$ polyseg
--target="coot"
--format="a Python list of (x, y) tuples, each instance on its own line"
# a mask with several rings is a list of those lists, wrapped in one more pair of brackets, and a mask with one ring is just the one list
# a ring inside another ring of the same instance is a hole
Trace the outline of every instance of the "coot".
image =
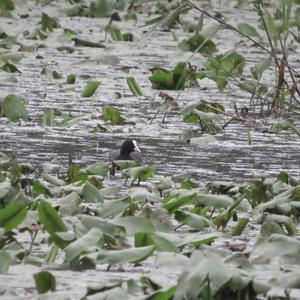
[(116, 150), (112, 151), (109, 155), (109, 160), (113, 162), (113, 161), (118, 160), (132, 160), (142, 162), (142, 157), (141, 152), (135, 140), (129, 139), (128, 139), (124, 141), (120, 149), (121, 150)]

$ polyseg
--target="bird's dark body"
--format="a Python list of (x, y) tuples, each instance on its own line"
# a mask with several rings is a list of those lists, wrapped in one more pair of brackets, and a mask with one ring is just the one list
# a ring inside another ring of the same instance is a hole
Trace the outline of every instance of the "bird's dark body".
[(116, 160), (127, 160), (142, 161), (142, 157), (141, 153), (137, 152), (134, 151), (128, 154), (121, 154), (120, 150), (114, 150), (116, 151), (112, 151), (109, 155), (109, 160), (112, 162)]
[(109, 159), (112, 163), (112, 167), (110, 172), (111, 176), (115, 174), (115, 170), (118, 169), (118, 168), (114, 162), (114, 161), (119, 160), (131, 160), (135, 161), (142, 162), (142, 156), (138, 147), (135, 141), (130, 139), (127, 139), (122, 145), (120, 150), (115, 150), (109, 153)]

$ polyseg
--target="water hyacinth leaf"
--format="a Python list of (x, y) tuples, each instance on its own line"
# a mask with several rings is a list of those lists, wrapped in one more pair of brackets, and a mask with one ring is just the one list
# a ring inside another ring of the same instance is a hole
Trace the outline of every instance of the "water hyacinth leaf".
[(210, 39), (206, 39), (203, 35), (198, 33), (188, 39), (185, 39), (178, 44), (179, 48), (185, 51), (189, 51), (193, 52), (197, 50), (198, 52), (206, 54), (211, 54), (216, 51), (216, 47), (215, 43), (211, 40)]
[(74, 232), (54, 232), (49, 238), (49, 243), (54, 242), (56, 247), (57, 246), (60, 249), (64, 249), (71, 243), (76, 239), (75, 236)]
[(251, 37), (257, 37), (259, 38), (260, 36), (256, 29), (251, 25), (247, 23), (239, 23), (237, 26), (238, 29), (241, 33)]
[[(241, 291), (242, 289), (247, 287), (252, 280), (252, 278), (241, 271), (240, 269), (227, 266), (224, 263), (216, 254), (211, 253), (203, 254), (196, 250), (192, 255), (185, 271), (183, 272), (178, 280), (177, 288), (174, 296), (174, 300), (185, 299), (199, 299), (198, 295), (206, 295), (208, 287), (210, 295), (216, 295), (226, 283), (231, 284), (233, 290)], [(195, 282), (201, 283), (196, 285)], [(212, 299), (211, 297), (206, 299)]]
[(124, 217), (116, 219), (112, 219), (111, 222), (116, 225), (124, 227), (127, 234), (129, 235), (133, 235), (137, 232), (154, 232), (155, 229), (153, 225), (150, 220), (144, 217), (140, 216), (127, 216), (129, 217)]
[(80, 238), (68, 245), (65, 249), (65, 260), (67, 263), (71, 263), (73, 259), (82, 254), (89, 251), (89, 250), (94, 249), (97, 245), (103, 234), (102, 232), (103, 231), (98, 228), (92, 228), (89, 232)]
[(89, 174), (93, 175), (97, 175), (105, 177), (108, 173), (109, 169), (109, 165), (107, 163), (101, 162), (97, 162), (95, 163), (90, 165), (86, 168), (86, 172)]
[(52, 292), (56, 290), (56, 280), (55, 278), (50, 272), (46, 271), (41, 271), (41, 272), (34, 274), (34, 276), (36, 288), (39, 294), (46, 293), (50, 291), (52, 291)]
[(52, 196), (51, 192), (47, 184), (43, 181), (39, 179), (38, 179), (33, 182), (32, 189), (33, 195), (39, 195)]
[[(105, 285), (105, 286), (100, 288), (100, 291), (96, 292), (96, 291), (91, 290), (91, 295), (83, 298), (83, 299), (92, 300), (118, 300), (120, 299), (125, 300), (129, 300), (133, 298), (129, 295), (127, 290), (118, 286), (116, 287), (112, 287)], [(122, 284), (117, 284), (120, 285)]]
[(67, 231), (67, 228), (63, 221), (60, 217), (57, 212), (51, 205), (51, 204), (46, 201), (41, 201), (38, 205), (39, 220), (45, 227), (46, 231), (50, 234), (52, 234), (56, 232), (63, 232)]
[(96, 255), (97, 263), (113, 265), (125, 263), (137, 263), (142, 261), (146, 259), (151, 255), (152, 255), (155, 249), (155, 246), (147, 246), (145, 247), (133, 248), (121, 250), (103, 251), (101, 251)]
[(184, 90), (187, 77), (187, 68), (186, 63), (178, 63), (173, 71), (171, 71), (161, 68), (157, 68), (153, 70), (153, 74), (148, 78), (151, 82), (153, 90), (154, 89), (176, 90)]
[(60, 198), (59, 205), (60, 203), (59, 212), (62, 216), (72, 216), (76, 215), (79, 211), (79, 206), (81, 202), (81, 198), (79, 194), (78, 193), (74, 191), (61, 199)]
[(123, 171), (126, 177), (128, 177), (132, 178), (131, 182), (132, 186), (138, 179), (138, 184), (140, 181), (144, 181), (154, 176), (155, 172), (155, 168), (154, 167), (144, 166), (138, 166), (140, 167), (135, 167), (127, 169)]
[(260, 80), (263, 73), (271, 66), (273, 58), (270, 56), (265, 60), (260, 63), (261, 64), (256, 65), (250, 69), (252, 74), (255, 79), (259, 81)]
[(54, 108), (53, 110), (52, 108), (47, 110), (43, 113), (42, 120), (42, 125), (45, 126), (53, 126), (54, 124)]
[(21, 98), (13, 94), (10, 94), (5, 97), (2, 103), (1, 110), (2, 110), (2, 114), (7, 117), (10, 121), (14, 122), (18, 122), (22, 119), (26, 121), (28, 118), (28, 113), (24, 104), (24, 100)]
[(59, 23), (57, 19), (53, 17), (51, 17), (44, 13), (42, 13), (41, 24), (42, 29), (45, 33), (47, 31), (52, 32), (54, 28), (58, 28), (60, 27)]
[(263, 216), (263, 220), (267, 222), (273, 222), (285, 227), (289, 235), (294, 235), (297, 233), (297, 229), (293, 221), (290, 217), (281, 215), (271, 214), (266, 214)]
[(221, 235), (217, 232), (216, 233), (212, 233), (200, 234), (199, 233), (193, 234), (194, 233), (190, 234), (184, 236), (181, 241), (178, 245), (179, 247), (190, 244), (195, 245), (193, 246), (198, 247), (201, 245), (209, 245), (216, 239)]
[(167, 15), (162, 17), (160, 16), (155, 18), (151, 20), (146, 22), (146, 26), (147, 25), (155, 24), (154, 25), (144, 36), (145, 37), (149, 35), (153, 32), (154, 32), (157, 27), (159, 26), (163, 28), (166, 27), (168, 28), (170, 26), (177, 20), (178, 21), (179, 16), (184, 13), (185, 13), (191, 9), (191, 5), (190, 7), (187, 2), (183, 2), (183, 3), (173, 10), (168, 14)]
[(1, 0), (0, 7), (0, 15), (3, 16), (7, 15), (7, 11), (10, 11), (15, 9), (15, 6), (13, 1), (11, 0), (3, 0), (2, 2)]
[(0, 55), (0, 64), (10, 63), (14, 64), (18, 64), (24, 56), (25, 55), (21, 53), (17, 53), (11, 52), (7, 52)]
[(300, 248), (300, 242), (293, 238), (285, 235), (279, 234), (272, 234), (269, 238), (258, 239), (250, 255), (250, 261), (255, 263), (260, 261), (267, 262), (274, 261), (274, 257), (278, 263), (286, 256), (298, 255)]
[(0, 182), (0, 199), (6, 196), (8, 193), (11, 187), (11, 183), (7, 180), (6, 181)]
[(84, 88), (81, 94), (82, 97), (90, 97), (94, 94), (97, 89), (101, 84), (99, 81), (91, 81), (93, 82), (89, 82)]
[(188, 193), (183, 193), (181, 194), (176, 197), (172, 198), (166, 202), (163, 206), (169, 213), (175, 213), (179, 208), (183, 206), (191, 203), (195, 201), (196, 199), (197, 194), (193, 192), (186, 192)]
[(105, 240), (111, 240), (115, 241), (115, 238), (113, 237), (115, 234), (120, 232), (120, 228), (112, 223), (107, 221), (108, 220), (97, 216), (82, 216), (81, 219), (81, 224), (88, 230), (92, 229), (93, 228), (98, 228), (102, 230), (104, 235), (103, 238)]
[(0, 67), (1, 70), (6, 72), (9, 73), (17, 73), (15, 72), (21, 73), (21, 72), (14, 64), (8, 63), (6, 63)]
[(133, 34), (128, 32), (129, 33), (121, 33), (120, 29), (116, 27), (111, 27), (110, 30), (109, 29), (112, 39), (112, 40), (117, 41), (124, 41), (131, 42), (135, 39), (134, 38)]
[(0, 209), (0, 227), (4, 229), (6, 233), (17, 227), (25, 218), (27, 214), (27, 210), (26, 205), (25, 203), (17, 202), (15, 202), (8, 206), (8, 207)]
[(59, 252), (59, 248), (55, 245), (52, 245), (45, 258), (44, 263), (52, 264), (56, 262), (55, 261)]
[(147, 246), (154, 245), (157, 251), (170, 252), (178, 253), (180, 251), (179, 250), (175, 244), (171, 241), (158, 233), (136, 232), (135, 236), (134, 234), (134, 239), (135, 247), (143, 247)]
[(250, 218), (240, 218), (236, 226), (233, 231), (232, 235), (235, 236), (241, 235), (241, 234), (245, 228), (248, 223), (249, 219)]
[(161, 68), (156, 68), (158, 69), (155, 69), (152, 75), (152, 76), (149, 77), (150, 82), (151, 80), (152, 88), (155, 89), (161, 89), (172, 90), (174, 86), (173, 85), (173, 76), (172, 72), (169, 71)]
[(103, 109), (103, 118), (106, 123), (109, 123), (114, 125), (118, 125), (123, 124), (125, 120), (122, 116), (119, 110), (116, 108), (112, 106), (105, 106)]
[(202, 230), (206, 227), (209, 227), (210, 224), (208, 220), (202, 216), (186, 211), (176, 211), (175, 215), (175, 219), (179, 222), (183, 224), (185, 224), (197, 230)]
[(130, 168), (139, 166), (141, 164), (137, 161), (129, 160), (115, 160), (114, 163), (115, 164), (121, 169), (119, 170), (122, 170)]
[(214, 57), (209, 58), (205, 64), (206, 70), (201, 72), (197, 72), (197, 78), (202, 79), (205, 77), (212, 80), (216, 82), (218, 90), (222, 91), (227, 86), (228, 80), (232, 77), (237, 77), (242, 75), (245, 65), (245, 58), (238, 53), (234, 51), (235, 52), (229, 52), (224, 54), (220, 54)]
[(287, 130), (292, 129), (294, 121), (292, 120), (284, 120), (277, 123), (278, 124), (273, 124), (270, 129), (270, 133), (281, 133), (279, 132), (283, 131)]
[(210, 207), (219, 208), (226, 208), (233, 204), (233, 202), (234, 202), (232, 198), (226, 195), (220, 195), (208, 194), (198, 193), (197, 196), (197, 201), (196, 199), (197, 204), (198, 204)]
[(137, 83), (135, 79), (136, 78), (130, 77), (127, 78), (127, 83), (129, 88), (135, 97), (136, 96), (143, 96), (143, 93), (140, 87)]
[(0, 250), (0, 274), (6, 273), (11, 265), (16, 261), (16, 259), (12, 253), (10, 251)]
[(82, 192), (82, 196), (85, 202), (92, 203), (94, 203), (103, 202), (104, 198), (103, 196), (95, 186), (89, 182), (85, 182), (87, 183), (83, 186)]
[(66, 83), (69, 84), (74, 84), (76, 80), (76, 75), (74, 74), (70, 74), (67, 76)]
[(160, 198), (156, 195), (155, 194), (148, 191), (147, 189), (143, 188), (132, 188), (129, 193), (128, 195), (134, 200), (138, 202), (160, 202)]
[(52, 75), (53, 79), (58, 80), (58, 79), (62, 79), (63, 77), (63, 75), (59, 73), (55, 70), (53, 72), (52, 70)]
[(126, 197), (112, 201), (104, 203), (103, 203), (98, 211), (98, 215), (103, 218), (111, 218), (123, 213), (128, 209), (131, 204), (132, 201), (130, 197)]

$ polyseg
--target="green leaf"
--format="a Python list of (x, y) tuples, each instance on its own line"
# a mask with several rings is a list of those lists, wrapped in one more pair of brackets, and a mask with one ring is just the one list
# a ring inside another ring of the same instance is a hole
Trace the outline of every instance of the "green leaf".
[(269, 57), (260, 63), (261, 64), (256, 65), (250, 69), (253, 76), (256, 80), (260, 80), (263, 73), (271, 66), (273, 58), (271, 56)]
[(76, 215), (79, 211), (79, 206), (81, 202), (81, 198), (77, 192), (73, 191), (73, 192), (62, 198), (59, 203), (60, 203), (59, 212), (62, 216), (72, 216)]
[(270, 133), (281, 133), (279, 132), (283, 131), (287, 130), (292, 129), (294, 121), (292, 120), (285, 120), (278, 122), (278, 123), (271, 126)]
[(208, 220), (202, 216), (186, 211), (176, 211), (175, 215), (175, 219), (179, 222), (183, 224), (185, 224), (195, 229), (200, 231), (204, 229), (205, 227), (209, 227), (210, 224)]
[(97, 162), (93, 164), (92, 164), (88, 166), (87, 165), (86, 172), (89, 174), (93, 175), (97, 175), (105, 177), (108, 173), (109, 169), (109, 165), (107, 163), (101, 162)]
[(204, 194), (198, 193), (197, 196), (197, 203), (208, 207), (221, 208), (226, 208), (233, 204), (233, 199), (230, 197), (226, 195), (220, 195), (208, 194)]
[(140, 181), (144, 181), (154, 176), (155, 172), (155, 168), (154, 167), (144, 166), (138, 166), (140, 167), (135, 167), (127, 169), (123, 171), (126, 177), (132, 177), (131, 184), (134, 184), (137, 180)]
[(5, 180), (7, 181), (0, 182), (0, 199), (5, 197), (8, 193), (9, 192), (11, 187), (11, 182), (10, 184), (9, 180)]
[(74, 74), (70, 74), (67, 76), (66, 83), (69, 84), (74, 84), (76, 80), (76, 75)]
[(125, 120), (121, 115), (121, 114), (118, 109), (113, 107), (114, 106), (105, 106), (103, 109), (103, 118), (106, 123), (111, 123), (109, 124), (118, 125), (123, 124)]
[(53, 126), (54, 124), (54, 108), (53, 110), (52, 108), (47, 110), (43, 113), (42, 120), (42, 125), (45, 126)]
[(85, 182), (87, 183), (83, 186), (82, 195), (82, 196), (85, 202), (92, 203), (96, 203), (103, 202), (104, 198), (103, 196), (95, 186), (89, 182)]
[(12, 10), (16, 9), (15, 8), (14, 4), (12, 0), (2, 0), (0, 3), (0, 15), (2, 16), (3, 14), (6, 15), (5, 13), (8, 11)]
[(5, 232), (6, 233), (17, 227), (25, 218), (27, 214), (27, 210), (26, 205), (25, 203), (18, 202), (14, 202), (16, 203), (13, 203), (7, 207), (2, 209), (0, 209), (0, 227), (4, 228)]
[(206, 40), (206, 37), (198, 33), (188, 39), (184, 39), (184, 40), (180, 42), (178, 46), (183, 50), (188, 51), (195, 52), (196, 50), (200, 53), (211, 54), (216, 51), (216, 46), (214, 42), (209, 39)]
[(233, 231), (232, 235), (235, 236), (241, 235), (241, 234), (245, 228), (248, 223), (249, 219), (250, 218), (240, 218), (236, 226)]
[(36, 288), (39, 294), (46, 293), (49, 291), (53, 291), (52, 292), (56, 290), (56, 280), (55, 278), (50, 272), (46, 271), (41, 271), (41, 272), (34, 274), (34, 276)]
[(46, 32), (47, 31), (52, 32), (54, 28), (58, 28), (60, 27), (59, 23), (57, 19), (53, 17), (49, 17), (47, 14), (43, 13), (42, 14), (41, 22), (42, 28), (42, 30)]
[(59, 73), (55, 70), (53, 72), (52, 70), (52, 75), (53, 79), (57, 79), (56, 80), (64, 78), (63, 77), (63, 75)]
[(248, 36), (253, 37), (257, 37), (259, 38), (260, 36), (256, 29), (251, 25), (247, 23), (239, 23), (237, 26), (238, 30), (242, 33)]
[(103, 234), (101, 230), (97, 228), (92, 228), (89, 232), (80, 238), (68, 245), (65, 249), (65, 261), (70, 264), (72, 260), (76, 257), (86, 252), (91, 248), (93, 248), (97, 245)]
[(134, 239), (135, 243), (135, 247), (142, 247), (147, 246), (154, 245), (156, 250), (158, 251), (162, 251), (178, 253), (180, 251), (172, 240), (167, 238), (168, 237), (166, 234), (158, 233), (159, 232), (154, 233), (140, 232), (136, 232)]
[(146, 246), (148, 247), (143, 247), (127, 249), (122, 250), (106, 251), (100, 251), (97, 255), (97, 263), (104, 264), (106, 263), (110, 265), (113, 265), (125, 263), (136, 263), (142, 261), (146, 259), (151, 255), (152, 255), (155, 249), (155, 246)]
[(8, 118), (9, 120), (13, 122), (17, 122), (21, 120), (21, 119), (26, 120), (28, 119), (28, 113), (25, 107), (23, 99), (13, 94), (10, 94), (5, 97), (1, 107), (2, 111), (2, 114)]
[(17, 73), (15, 72), (21, 73), (21, 72), (14, 64), (8, 63), (6, 63), (0, 67), (0, 69), (8, 73)]
[(245, 65), (245, 58), (241, 55), (234, 51), (223, 54), (220, 54), (215, 57), (210, 58), (205, 64), (206, 70), (202, 72), (199, 72), (199, 77), (201, 74), (201, 78), (205, 77), (210, 79), (216, 82), (219, 90), (221, 91), (227, 86), (228, 80), (232, 77), (237, 77), (242, 75)]
[(101, 84), (99, 81), (94, 81), (90, 82), (86, 85), (81, 94), (82, 97), (90, 97), (94, 94), (97, 89)]
[(124, 227), (128, 235), (133, 235), (138, 232), (153, 232), (155, 229), (153, 225), (150, 220), (144, 217), (140, 216), (127, 216), (129, 217), (124, 217), (116, 219), (112, 219), (111, 222), (112, 223), (116, 225)]
[[(215, 295), (219, 292), (221, 292), (226, 283), (234, 285), (228, 289), (236, 292), (240, 291), (248, 285), (252, 280), (252, 278), (245, 275), (240, 269), (230, 266), (226, 266), (224, 262), (214, 253), (202, 253), (199, 251), (194, 251), (186, 268), (179, 278), (175, 294), (173, 298), (174, 300), (187, 299), (200, 299), (199, 295), (205, 295), (205, 291), (209, 290), (209, 295)], [(209, 296), (205, 298), (201, 296), (201, 299), (214, 299)]]
[(9, 251), (0, 250), (0, 274), (6, 273), (11, 265), (16, 261), (16, 259), (14, 255)]
[(67, 228), (55, 209), (51, 206), (51, 204), (46, 201), (41, 201), (38, 205), (39, 220), (45, 227), (45, 228), (49, 234), (52, 234), (56, 232), (62, 232), (67, 231)]
[(193, 202), (196, 200), (196, 195), (198, 195), (194, 192), (192, 192), (186, 191), (188, 192), (184, 192), (169, 200), (163, 205), (163, 208), (167, 209), (169, 213), (173, 213), (177, 211), (180, 207)]
[(162, 68), (157, 68), (153, 70), (153, 74), (149, 78), (152, 84), (152, 88), (155, 89), (176, 90), (184, 90), (185, 86), (185, 83), (187, 79), (187, 70), (186, 63), (178, 63), (173, 71), (169, 71)]
[(143, 93), (141, 89), (137, 83), (135, 79), (136, 78), (130, 77), (127, 78), (127, 83), (129, 88), (134, 95), (135, 96), (143, 96)]
[(173, 76), (172, 72), (169, 71), (161, 68), (156, 68), (158, 69), (155, 69), (152, 75), (152, 76), (149, 77), (150, 82), (151, 80), (152, 88), (155, 89), (163, 89), (170, 90), (174, 89), (173, 82)]

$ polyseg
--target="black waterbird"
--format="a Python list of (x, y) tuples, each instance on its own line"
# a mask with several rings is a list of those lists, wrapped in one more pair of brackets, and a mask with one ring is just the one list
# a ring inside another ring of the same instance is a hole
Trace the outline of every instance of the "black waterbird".
[(121, 150), (115, 150), (109, 153), (109, 159), (112, 163), (112, 167), (110, 171), (110, 175), (114, 176), (116, 168), (117, 169), (118, 169), (114, 161), (119, 160), (131, 160), (139, 162), (142, 162), (142, 157), (141, 152), (138, 146), (136, 141), (131, 139), (126, 139), (123, 143), (120, 149)]

